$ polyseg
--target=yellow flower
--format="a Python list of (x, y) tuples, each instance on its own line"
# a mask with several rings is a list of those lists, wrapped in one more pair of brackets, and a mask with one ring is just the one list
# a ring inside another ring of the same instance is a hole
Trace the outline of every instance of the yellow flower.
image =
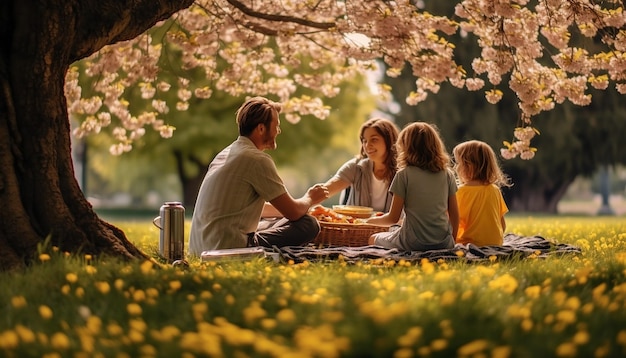
[(494, 276), (496, 271), (495, 270), (493, 267), (481, 266), (477, 266), (476, 269), (477, 272), (483, 276), (487, 277), (491, 277)]
[(208, 310), (208, 306), (206, 302), (200, 302), (192, 305), (191, 310), (192, 308), (192, 314), (196, 322), (202, 322), (204, 319), (204, 314), (209, 311)]
[(93, 335), (97, 335), (101, 332), (102, 322), (99, 316), (91, 316), (87, 318), (86, 325), (87, 330)]
[(49, 319), (52, 318), (53, 314), (53, 312), (49, 307), (45, 305), (41, 305), (40, 307), (39, 305), (39, 313), (41, 317), (45, 319)]
[(516, 279), (512, 276), (508, 274), (505, 274), (501, 276), (494, 279), (488, 283), (488, 286), (493, 289), (500, 289), (506, 293), (511, 294), (518, 288), (518, 283)]
[(621, 330), (617, 335), (616, 341), (622, 346), (626, 346), (626, 330)]
[(583, 345), (589, 342), (590, 337), (588, 332), (584, 331), (578, 331), (574, 336), (572, 340), (573, 342), (574, 343), (578, 345)]
[(133, 319), (129, 320), (129, 327), (133, 330), (135, 330), (139, 332), (145, 332), (147, 329), (147, 323), (140, 318), (138, 319)]
[(426, 274), (431, 274), (435, 271), (435, 267), (433, 263), (427, 259), (425, 258), (423, 258), (420, 263), (421, 265), (422, 271)]
[(141, 290), (137, 290), (132, 293), (133, 300), (136, 302), (141, 302), (145, 300), (146, 299), (146, 295), (145, 291)]
[(417, 297), (420, 299), (430, 299), (434, 297), (434, 293), (431, 291), (423, 291), (425, 292), (421, 292)]
[(565, 302), (564, 306), (574, 311), (578, 310), (580, 308), (581, 304), (580, 299), (577, 297), (569, 297)]
[(65, 334), (61, 332), (57, 332), (50, 337), (50, 343), (52, 347), (53, 348), (59, 350), (65, 350), (69, 348), (70, 346), (70, 342), (69, 338)]
[(244, 319), (245, 319), (247, 323), (251, 323), (257, 320), (266, 316), (266, 311), (261, 307), (259, 302), (255, 301), (253, 301), (248, 307), (244, 308), (243, 313)]
[(576, 314), (574, 311), (570, 310), (562, 310), (558, 312), (557, 311), (556, 317), (558, 321), (567, 324), (572, 324), (576, 322)]
[(291, 323), (295, 321), (296, 317), (296, 316), (293, 310), (286, 308), (288, 309), (283, 309), (278, 312), (276, 316), (277, 320), (283, 323)]
[(182, 286), (181, 282), (179, 280), (169, 281), (169, 286), (172, 291), (176, 291), (180, 289)]
[(507, 314), (510, 316), (514, 318), (528, 318), (531, 316), (531, 312), (530, 308), (526, 306), (522, 306), (518, 304), (511, 304), (507, 309)]
[(157, 351), (155, 347), (151, 345), (147, 344), (140, 347), (140, 356), (143, 357), (156, 357), (157, 355)]
[(108, 282), (104, 281), (98, 281), (94, 283), (94, 285), (98, 291), (99, 291), (103, 294), (107, 294), (110, 290), (110, 286)]
[(431, 342), (430, 346), (433, 351), (439, 351), (444, 349), (447, 348), (448, 344), (448, 341), (444, 339), (436, 339)]
[(277, 327), (277, 321), (274, 319), (269, 318), (265, 318), (261, 320), (261, 327), (265, 330), (269, 330), (273, 329)]
[(402, 347), (410, 347), (415, 345), (418, 339), (422, 336), (423, 331), (424, 330), (420, 327), (415, 326), (415, 327), (408, 328), (410, 329), (403, 335), (397, 338), (397, 344)]
[(434, 281), (437, 282), (447, 282), (451, 280), (457, 275), (455, 272), (451, 271), (440, 271), (435, 274)]
[(0, 333), (0, 348), (9, 350), (10, 349), (14, 349), (18, 347), (19, 345), (19, 338), (18, 334), (13, 331), (9, 330), (1, 332)]
[(109, 335), (114, 336), (118, 336), (124, 333), (124, 331), (122, 327), (115, 323), (112, 323), (107, 326), (107, 331)]
[(153, 270), (153, 266), (154, 266), (152, 262), (148, 260), (146, 260), (140, 265), (140, 269), (143, 274), (147, 274), (151, 272)]
[(127, 306), (127, 312), (132, 315), (141, 315), (142, 313), (142, 309), (140, 305), (136, 303), (129, 303)]
[(395, 351), (393, 357), (396, 358), (411, 358), (414, 356), (412, 350), (408, 348), (402, 348), (400, 349)]
[(130, 341), (134, 343), (139, 343), (144, 341), (144, 336), (142, 332), (132, 329), (128, 332), (127, 336)]
[(541, 287), (537, 285), (533, 285), (535, 286), (530, 286), (525, 289), (524, 291), (526, 295), (527, 296), (532, 299), (536, 299), (540, 297), (541, 293)]
[(179, 328), (175, 326), (170, 325), (162, 328), (161, 329), (161, 336), (164, 341), (168, 342), (177, 337), (180, 336), (180, 330)]
[(80, 298), (83, 297), (85, 292), (83, 287), (78, 287), (75, 292), (76, 297)]
[(43, 253), (39, 255), (39, 260), (43, 262), (48, 261), (49, 261), (51, 257), (50, 256), (49, 254)]
[(78, 276), (74, 273), (67, 273), (66, 276), (66, 280), (71, 283), (73, 283), (77, 282), (78, 278)]
[[(15, 331), (23, 343), (30, 343), (34, 342), (36, 338), (34, 333), (31, 329), (19, 324), (18, 323), (15, 327)], [(2, 338), (0, 338), (1, 342)]]
[(457, 292), (453, 291), (446, 291), (441, 295), (440, 302), (442, 306), (447, 306), (455, 304), (457, 301), (457, 296), (458, 296)]
[(26, 298), (23, 296), (13, 296), (11, 299), (11, 303), (13, 307), (17, 309), (25, 307), (27, 304)]
[(457, 354), (463, 356), (472, 355), (476, 355), (481, 353), (488, 348), (489, 342), (483, 339), (479, 339), (468, 343), (462, 346), (458, 349)]
[(210, 291), (205, 291), (207, 290), (200, 292), (200, 297), (205, 300), (212, 298), (212, 295)]
[(156, 288), (150, 287), (151, 288), (147, 288), (145, 291), (146, 296), (150, 298), (156, 298), (159, 296), (159, 292)]
[(505, 346), (499, 346), (492, 349), (491, 357), (496, 358), (508, 358), (511, 354), (511, 347)]
[(561, 357), (573, 357), (577, 355), (577, 348), (573, 343), (567, 342), (559, 345), (556, 349), (556, 356)]

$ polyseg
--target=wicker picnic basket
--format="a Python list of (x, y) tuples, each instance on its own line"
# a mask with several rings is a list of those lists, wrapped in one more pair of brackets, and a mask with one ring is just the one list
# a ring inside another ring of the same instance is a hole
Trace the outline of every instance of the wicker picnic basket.
[(372, 234), (389, 230), (389, 227), (385, 226), (366, 224), (336, 223), (320, 221), (321, 230), (317, 237), (314, 239), (313, 244), (317, 245), (332, 246), (349, 246), (353, 247), (360, 246), (367, 246), (369, 238)]

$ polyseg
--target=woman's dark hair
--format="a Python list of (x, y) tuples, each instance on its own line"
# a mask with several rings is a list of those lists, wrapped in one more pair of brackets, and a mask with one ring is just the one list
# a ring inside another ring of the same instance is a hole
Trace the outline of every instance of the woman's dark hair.
[[(384, 161), (386, 168), (385, 179), (387, 182), (391, 182), (397, 170), (396, 159), (397, 155), (396, 144), (399, 131), (396, 125), (390, 120), (383, 118), (372, 118), (365, 122), (361, 127), (359, 137), (361, 142), (363, 142), (364, 134), (365, 130), (369, 128), (375, 129), (378, 133), (384, 139), (386, 148), (387, 156)], [(366, 158), (367, 156), (362, 145), (359, 158)]]

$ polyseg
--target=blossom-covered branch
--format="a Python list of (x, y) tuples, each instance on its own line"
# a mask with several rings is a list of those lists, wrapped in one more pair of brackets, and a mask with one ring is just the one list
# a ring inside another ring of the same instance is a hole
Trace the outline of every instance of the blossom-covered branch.
[[(504, 158), (522, 157), (530, 160), (536, 150), (529, 145), (535, 131), (532, 117), (567, 100), (578, 105), (587, 105), (591, 102), (590, 88), (607, 89), (612, 82), (620, 93), (626, 93), (626, 18), (621, 0), (566, 0), (465, 0), (458, 3), (454, 14), (432, 14), (422, 10), (417, 1), (305, 1), (197, 0), (193, 6), (176, 14), (168, 24), (171, 28), (163, 39), (154, 39), (148, 34), (107, 47), (87, 60), (84, 73), (71, 70), (68, 74), (66, 88), (69, 110), (84, 119), (75, 134), (84, 135), (112, 125), (119, 143), (111, 149), (116, 154), (131, 150), (133, 140), (143, 135), (146, 126), (151, 126), (165, 137), (171, 136), (174, 129), (158, 117), (172, 108), (186, 111), (191, 97), (210, 98), (214, 89), (234, 95), (272, 95), (285, 104), (286, 119), (295, 122), (308, 113), (323, 119), (330, 113), (322, 98), (338, 94), (340, 83), (358, 73), (376, 68), (377, 60), (383, 60), (391, 77), (409, 65), (416, 79), (415, 88), (405, 100), (410, 104), (417, 104), (438, 91), (442, 82), (471, 91), (484, 89), (487, 102), (496, 103), (503, 97), (501, 86), (508, 86), (517, 97), (522, 125), (502, 151)], [(165, 42), (181, 51), (181, 70), (201, 69), (214, 88), (196, 87), (193, 78), (180, 77), (176, 83), (163, 83), (158, 65)], [(482, 50), (479, 56), (469, 61), (471, 68), (464, 68), (455, 56), (454, 34), (476, 42)], [(130, 113), (126, 89), (134, 86), (141, 88), (142, 97), (150, 103), (142, 113)], [(97, 77), (95, 90), (99, 95), (93, 98), (81, 98), (78, 75)], [(299, 87), (309, 89), (321, 94), (319, 98), (294, 95)], [(161, 95), (170, 90), (176, 90), (178, 103), (167, 103)]]

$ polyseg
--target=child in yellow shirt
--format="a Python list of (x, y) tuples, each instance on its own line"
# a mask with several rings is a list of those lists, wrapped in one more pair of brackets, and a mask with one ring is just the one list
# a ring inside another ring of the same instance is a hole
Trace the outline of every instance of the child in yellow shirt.
[(504, 232), (506, 228), (506, 222), (504, 216), (509, 210), (499, 189), (503, 186), (510, 186), (509, 180), (500, 168), (493, 150), (489, 145), (481, 141), (471, 140), (457, 145), (453, 150), (456, 171), (461, 185), (457, 192), (457, 198), (459, 210), (459, 226), (457, 236), (457, 243), (466, 244), (471, 243), (478, 246), (495, 245), (502, 245)]

